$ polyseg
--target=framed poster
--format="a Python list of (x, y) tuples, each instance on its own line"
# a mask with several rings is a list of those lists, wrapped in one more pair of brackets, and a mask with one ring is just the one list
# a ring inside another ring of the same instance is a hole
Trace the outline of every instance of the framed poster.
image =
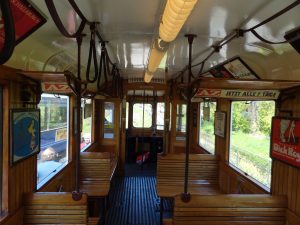
[[(14, 21), (16, 38), (16, 44), (18, 44), (19, 43), (30, 35), (40, 27), (46, 22), (46, 20), (42, 14), (37, 11), (33, 5), (26, 0), (10, 0), (10, 5)], [(5, 33), (4, 28), (2, 14), (0, 10), (0, 49), (2, 49), (4, 42)]]
[(300, 167), (300, 118), (277, 117), (273, 117), (272, 120), (271, 146), (270, 152), (270, 156), (281, 161), (293, 166)]
[(258, 77), (254, 71), (239, 57), (238, 57), (231, 59), (231, 60), (224, 64), (224, 66), (226, 69), (234, 78), (239, 79), (258, 79)]
[(38, 154), (40, 150), (40, 109), (11, 109), (10, 114), (10, 133), (11, 131), (10, 139), (11, 147), (10, 145), (11, 152), (10, 159), (11, 165), (23, 160), (35, 154)]
[(226, 126), (226, 113), (224, 112), (218, 111), (220, 112), (216, 111), (215, 113), (214, 130), (214, 134), (220, 137), (221, 137), (225, 138)]

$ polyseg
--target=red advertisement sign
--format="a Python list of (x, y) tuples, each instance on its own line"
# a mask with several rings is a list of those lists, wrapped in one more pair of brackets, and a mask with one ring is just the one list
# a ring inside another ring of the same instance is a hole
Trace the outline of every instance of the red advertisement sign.
[(300, 120), (293, 118), (286, 118), (274, 117), (272, 120), (272, 125), (271, 148), (271, 155), (272, 157), (287, 163), (294, 166), (300, 167)]
[[(32, 5), (27, 2), (27, 0), (10, 0), (10, 6), (12, 11), (15, 27), (16, 38), (16, 42), (17, 44), (23, 40), (36, 30), (43, 24), (47, 21), (46, 20)], [(4, 23), (1, 10), (0, 11), (0, 49), (2, 49), (4, 42), (5, 32), (4, 27)]]
[(42, 90), (43, 92), (60, 93), (69, 93), (71, 92), (71, 88), (69, 87), (67, 83), (63, 83), (49, 82), (43, 82), (42, 85)]

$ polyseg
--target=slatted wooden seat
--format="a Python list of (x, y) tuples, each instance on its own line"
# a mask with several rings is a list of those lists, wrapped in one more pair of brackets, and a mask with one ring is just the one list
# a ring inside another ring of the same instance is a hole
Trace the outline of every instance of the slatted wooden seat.
[(80, 156), (80, 190), (86, 193), (90, 196), (95, 197), (104, 197), (108, 195), (111, 180), (114, 174), (117, 164), (117, 159), (113, 153), (105, 152), (82, 152)]
[(73, 201), (71, 193), (61, 192), (36, 192), (38, 193), (24, 194), (24, 224), (83, 224), (87, 224), (87, 216), (88, 212), (87, 207), (87, 197), (84, 193), (81, 200), (77, 201)]
[(287, 200), (285, 196), (255, 195), (218, 195), (214, 196), (192, 195), (191, 200), (187, 203), (183, 202), (180, 196), (175, 196), (174, 212), (173, 225), (247, 225), (285, 225), (286, 221), (286, 216)]
[[(203, 154), (191, 154), (189, 158), (189, 184), (188, 189), (191, 194), (195, 194), (214, 195), (220, 193), (218, 182), (219, 177), (218, 174), (218, 161), (217, 157), (213, 155)], [(183, 192), (184, 183), (185, 165), (185, 154), (169, 154), (164, 156), (158, 155), (157, 172), (157, 183), (156, 187), (158, 196), (163, 197), (172, 197)]]
[(99, 218), (97, 217), (89, 217), (88, 220), (88, 225), (100, 225), (99, 222)]

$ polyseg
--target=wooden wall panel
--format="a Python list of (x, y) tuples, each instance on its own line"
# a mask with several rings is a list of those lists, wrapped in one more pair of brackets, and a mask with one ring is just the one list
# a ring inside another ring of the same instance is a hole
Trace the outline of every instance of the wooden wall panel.
[[(271, 189), (273, 195), (287, 195), (288, 199), (288, 206), (289, 210), (287, 214), (288, 216), (288, 224), (292, 225), (296, 225), (300, 224), (300, 169), (289, 165), (284, 163), (277, 160), (273, 160)], [(282, 103), (282, 109), (289, 110), (293, 113), (293, 117), (300, 117), (300, 93), (296, 93), (294, 99), (290, 99)]]
[(70, 163), (59, 173), (56, 175), (55, 179), (51, 179), (50, 182), (43, 186), (39, 191), (44, 192), (58, 192), (61, 186), (65, 192), (71, 192), (75, 190), (75, 163)]
[[(0, 82), (4, 89), (3, 92), (3, 116), (4, 120), (3, 127), (4, 125), (3, 134), (3, 196), (3, 209), (8, 215), (0, 224), (11, 225), (18, 225), (22, 220), (21, 214), (22, 204), (22, 198), (24, 193), (36, 191), (37, 161), (37, 156), (33, 156), (10, 167), (10, 140), (9, 127), (10, 127), (9, 118), (10, 108), (36, 108), (36, 104), (23, 104), (20, 100), (20, 90), (22, 89), (22, 85), (28, 82), (16, 74), (16, 70), (4, 67), (0, 67)], [(47, 191), (55, 191), (60, 184), (64, 185), (65, 190), (72, 191), (75, 183), (74, 179), (75, 177), (74, 166), (71, 164), (59, 173), (58, 177), (53, 178), (47, 185), (40, 190)], [(74, 149), (74, 141), (72, 138), (72, 127), (70, 127), (70, 149)], [(71, 154), (69, 154), (71, 159), (75, 161), (74, 152), (70, 150)], [(71, 109), (75, 103), (71, 102)], [(69, 121), (73, 121), (71, 117)]]
[(0, 223), (2, 225), (23, 225), (23, 218), (24, 210), (25, 209), (21, 208), (13, 215), (9, 216), (2, 221)]

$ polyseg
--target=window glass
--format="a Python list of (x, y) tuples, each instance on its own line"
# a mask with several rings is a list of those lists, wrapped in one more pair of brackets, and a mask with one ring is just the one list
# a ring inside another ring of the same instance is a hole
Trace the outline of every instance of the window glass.
[[(148, 128), (152, 127), (152, 105), (148, 103), (147, 104), (139, 103), (135, 103), (133, 106), (133, 126), (137, 128), (143, 128), (141, 127)], [(143, 115), (144, 117), (144, 122), (143, 119)]]
[(271, 119), (275, 112), (275, 101), (253, 101), (249, 102), (243, 101), (233, 101), (231, 108), (231, 123), (230, 146), (229, 160), (231, 164), (255, 179), (270, 189), (271, 175), (271, 159), (269, 155), (270, 145)]
[(181, 132), (186, 132), (186, 118), (187, 108), (186, 104), (178, 104), (177, 107), (176, 125), (176, 131)]
[(216, 102), (201, 102), (200, 105), (200, 120), (199, 141), (199, 145), (209, 152), (213, 154), (215, 153), (215, 145), (214, 124), (214, 116), (216, 109)]
[(37, 182), (38, 184), (43, 181), (48, 180), (51, 174), (55, 172), (59, 167), (67, 162), (68, 158), (68, 141), (69, 133), (68, 135), (69, 117), (69, 97), (65, 96), (58, 96), (50, 94), (42, 94), (40, 103), (38, 107), (40, 108), (41, 128), (41, 150), (38, 156), (37, 171)]
[(165, 108), (165, 103), (162, 102), (158, 102), (157, 105), (156, 120), (157, 131), (158, 130), (163, 130), (164, 128), (164, 124)]
[(110, 102), (105, 102), (104, 105), (104, 138), (111, 139), (115, 138), (114, 137), (114, 103)]
[(2, 208), (2, 181), (3, 177), (2, 176), (2, 171), (3, 163), (2, 165), (3, 153), (3, 149), (2, 145), (3, 137), (3, 116), (2, 112), (3, 108), (2, 95), (2, 87), (0, 87), (0, 214), (1, 216)]
[(81, 140), (80, 149), (83, 150), (88, 147), (91, 143), (92, 129), (92, 114), (93, 108), (91, 99), (82, 99), (81, 102), (81, 108), (83, 109), (82, 124)]
[(128, 129), (129, 115), (129, 102), (126, 102), (126, 129)]

